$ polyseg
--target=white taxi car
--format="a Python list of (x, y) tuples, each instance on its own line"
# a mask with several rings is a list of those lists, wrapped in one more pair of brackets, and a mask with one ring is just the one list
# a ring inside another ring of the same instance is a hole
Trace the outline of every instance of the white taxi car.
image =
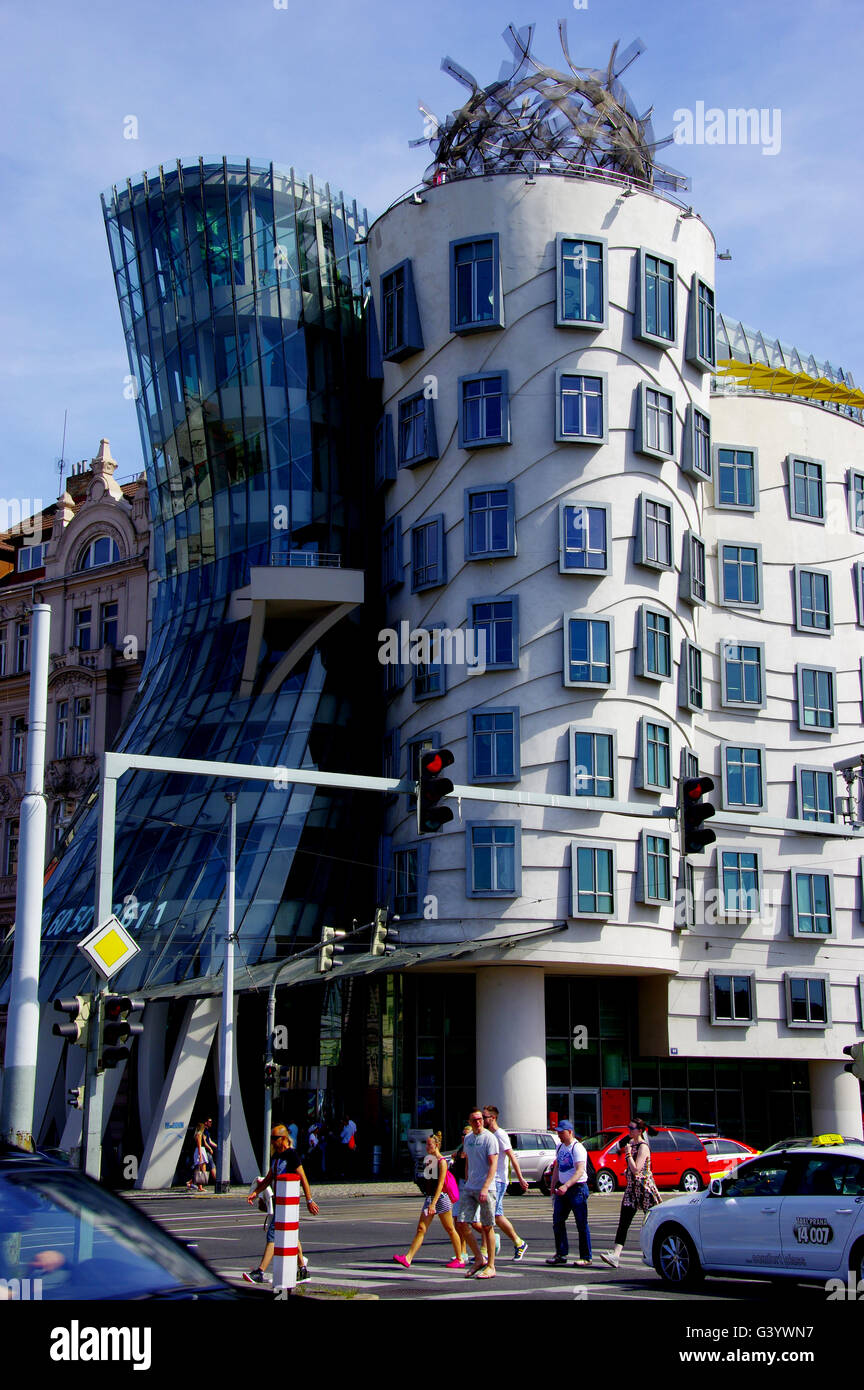
[(835, 1135), (823, 1135), (808, 1141), (789, 1141), (784, 1147), (766, 1152), (740, 1166), (732, 1176), (712, 1180), (708, 1189), (698, 1194), (670, 1198), (651, 1210), (642, 1229), (640, 1240), (644, 1263), (653, 1266), (666, 1285), (679, 1288), (694, 1286), (707, 1274), (822, 1282), (834, 1278), (864, 1280), (864, 1142)]

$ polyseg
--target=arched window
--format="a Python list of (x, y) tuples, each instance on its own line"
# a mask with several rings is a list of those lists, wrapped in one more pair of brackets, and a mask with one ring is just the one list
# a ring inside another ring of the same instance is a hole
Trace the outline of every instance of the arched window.
[(119, 548), (115, 540), (108, 536), (101, 536), (92, 540), (83, 551), (76, 567), (77, 572), (83, 571), (118, 561), (121, 557)]

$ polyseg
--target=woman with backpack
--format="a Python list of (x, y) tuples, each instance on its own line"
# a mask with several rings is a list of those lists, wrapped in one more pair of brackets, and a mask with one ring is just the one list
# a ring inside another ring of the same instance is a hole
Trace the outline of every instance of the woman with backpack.
[(452, 1216), (453, 1202), (458, 1200), (458, 1189), (446, 1161), (440, 1151), (441, 1133), (429, 1135), (426, 1141), (426, 1157), (418, 1176), (425, 1194), (425, 1198), (415, 1236), (406, 1254), (394, 1254), (393, 1260), (404, 1268), (409, 1269), (436, 1214), (439, 1218), (451, 1240), (455, 1254), (453, 1259), (447, 1263), (447, 1268), (464, 1269), (466, 1264), (462, 1257), (460, 1240)]

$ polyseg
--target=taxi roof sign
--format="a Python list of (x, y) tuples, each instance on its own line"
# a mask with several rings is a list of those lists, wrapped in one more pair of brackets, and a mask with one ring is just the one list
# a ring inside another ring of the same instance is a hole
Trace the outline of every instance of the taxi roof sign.
[(78, 948), (86, 957), (103, 979), (109, 979), (135, 956), (141, 949), (116, 916), (112, 915), (79, 943)]
[(842, 1145), (846, 1142), (843, 1136), (838, 1134), (827, 1133), (815, 1137), (812, 1142), (814, 1146), (829, 1146)]

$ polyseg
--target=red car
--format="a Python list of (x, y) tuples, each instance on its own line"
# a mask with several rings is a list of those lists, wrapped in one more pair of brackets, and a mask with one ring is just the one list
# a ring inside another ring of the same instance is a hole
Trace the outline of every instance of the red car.
[(736, 1141), (720, 1136), (705, 1134), (702, 1138), (707, 1154), (708, 1164), (712, 1179), (726, 1176), (736, 1171), (741, 1164), (758, 1155), (760, 1151), (753, 1148), (740, 1141)]
[[(651, 1156), (652, 1170), (658, 1189), (680, 1188), (686, 1192), (697, 1192), (708, 1186), (712, 1176), (704, 1143), (700, 1137), (690, 1130), (660, 1127), (654, 1135), (647, 1135)], [(589, 1180), (593, 1189), (600, 1194), (612, 1193), (626, 1186), (626, 1162), (619, 1147), (620, 1141), (628, 1135), (627, 1127), (611, 1127), (581, 1140), (588, 1153), (589, 1163)], [(552, 1167), (550, 1163), (541, 1185), (547, 1192)]]

